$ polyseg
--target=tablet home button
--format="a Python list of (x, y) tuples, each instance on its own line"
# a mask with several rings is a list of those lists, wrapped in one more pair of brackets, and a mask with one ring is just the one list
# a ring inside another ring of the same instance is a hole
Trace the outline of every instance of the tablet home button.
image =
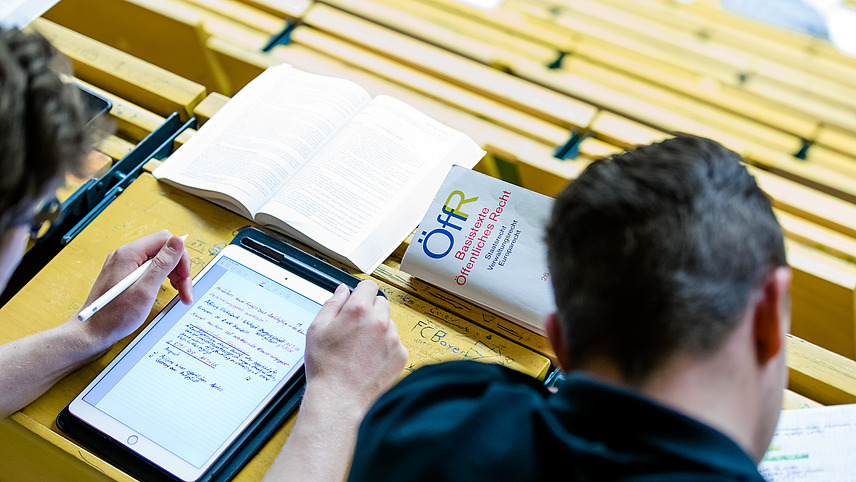
[(138, 442), (138, 438), (136, 435), (132, 435), (127, 439), (127, 443), (130, 445), (133, 445), (137, 443)]

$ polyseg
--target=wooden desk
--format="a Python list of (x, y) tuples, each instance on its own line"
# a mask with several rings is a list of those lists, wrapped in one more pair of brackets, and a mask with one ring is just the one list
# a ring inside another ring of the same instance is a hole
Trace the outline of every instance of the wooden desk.
[[(164, 227), (175, 233), (191, 233), (186, 245), (192, 257), (192, 273), (196, 273), (229, 242), (238, 228), (247, 225), (248, 221), (213, 204), (159, 183), (148, 174), (144, 174), (53, 260), (0, 311), (0, 344), (61, 324), (75, 313), (86, 296), (107, 254), (115, 247)], [(543, 377), (551, 365), (548, 358), (465, 320), (454, 314), (379, 280), (382, 289), (391, 301), (392, 317), (397, 323), (400, 335), (410, 354), (405, 374), (424, 364), (466, 358), (508, 365), (535, 376)], [(117, 480), (129, 480), (126, 476), (95, 455), (81, 448), (58, 430), (55, 424), (56, 416), (109, 362), (128, 341), (124, 340), (110, 350), (106, 355), (70, 374), (35, 402), (12, 416), (15, 430), (35, 434), (45, 450), (66, 459), (70, 456)], [(259, 480), (278, 453), (290, 430), (290, 423), (247, 466), (238, 480)], [(154, 316), (176, 293), (166, 282), (149, 317)], [(460, 348), (456, 353), (450, 347)]]

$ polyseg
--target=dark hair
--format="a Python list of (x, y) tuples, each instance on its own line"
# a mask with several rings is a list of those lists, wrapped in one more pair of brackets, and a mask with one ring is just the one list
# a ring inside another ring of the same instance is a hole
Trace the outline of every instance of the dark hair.
[(83, 159), (90, 147), (90, 140), (85, 128), (85, 116), (82, 103), (74, 86), (63, 82), (53, 66), (59, 56), (48, 41), (38, 34), (28, 34), (15, 29), (0, 29), (0, 235), (27, 216), (39, 199), (63, 181), (66, 173), (80, 174)]
[(548, 254), (559, 315), (565, 329), (571, 362), (577, 364), (601, 355), (615, 361), (628, 381), (637, 383), (646, 379), (665, 360), (679, 351), (702, 356), (716, 349), (740, 321), (755, 287), (773, 268), (786, 265), (783, 236), (767, 198), (741, 163), (742, 157), (711, 140), (692, 136), (681, 136), (595, 161), (557, 196), (547, 235)]

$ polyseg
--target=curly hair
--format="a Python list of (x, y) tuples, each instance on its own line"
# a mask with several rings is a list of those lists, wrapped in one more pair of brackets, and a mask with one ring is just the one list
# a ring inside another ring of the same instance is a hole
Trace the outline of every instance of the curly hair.
[(60, 56), (51, 44), (40, 35), (22, 32), (16, 29), (0, 29), (0, 174), (0, 235), (25, 218), (43, 196), (62, 182), (66, 173), (81, 174), (83, 160), (91, 145), (87, 134), (85, 112), (77, 90), (74, 86), (63, 81), (54, 65)]

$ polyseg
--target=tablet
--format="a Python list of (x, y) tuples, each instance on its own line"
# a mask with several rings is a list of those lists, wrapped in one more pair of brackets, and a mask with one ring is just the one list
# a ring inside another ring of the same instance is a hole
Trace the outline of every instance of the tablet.
[(302, 372), (306, 330), (326, 300), (332, 296), (329, 286), (323, 287), (233, 243), (224, 248), (193, 281), (193, 305), (187, 306), (175, 299), (68, 406), (69, 415), (180, 480), (191, 481), (198, 480), (256, 418), (276, 395), (298, 372)]

